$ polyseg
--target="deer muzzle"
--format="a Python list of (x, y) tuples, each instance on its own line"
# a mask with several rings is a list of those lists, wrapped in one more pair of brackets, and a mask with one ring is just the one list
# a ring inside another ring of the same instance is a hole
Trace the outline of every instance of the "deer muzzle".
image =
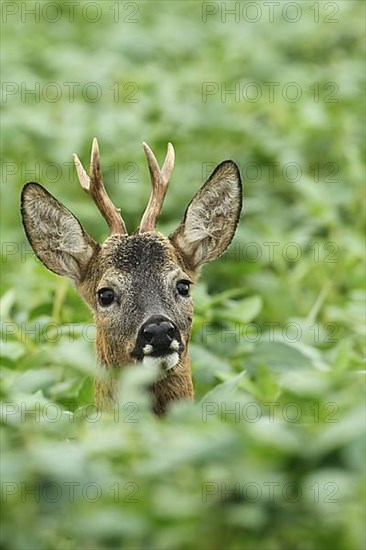
[(138, 334), (135, 347), (131, 355), (147, 365), (156, 365), (165, 371), (170, 371), (178, 364), (181, 353), (184, 348), (179, 330), (171, 320), (164, 316), (155, 315), (148, 318), (146, 322), (140, 327)]

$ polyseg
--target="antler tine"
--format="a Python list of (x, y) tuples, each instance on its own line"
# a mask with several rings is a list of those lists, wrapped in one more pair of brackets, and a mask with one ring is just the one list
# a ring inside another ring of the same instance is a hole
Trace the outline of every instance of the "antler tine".
[(117, 234), (127, 235), (126, 226), (120, 214), (120, 210), (115, 207), (108, 195), (105, 189), (102, 176), (98, 143), (96, 138), (93, 138), (90, 167), (90, 178), (87, 174), (81, 162), (76, 154), (73, 155), (74, 162), (80, 183), (83, 190), (91, 196), (102, 215), (107, 222), (110, 229), (110, 235)]
[(168, 142), (167, 152), (165, 160), (161, 170), (154, 154), (148, 145), (144, 141), (143, 147), (148, 163), (151, 179), (152, 190), (148, 204), (141, 221), (139, 232), (142, 233), (154, 230), (156, 222), (159, 216), (167, 190), (169, 182), (174, 166), (175, 155), (173, 145)]

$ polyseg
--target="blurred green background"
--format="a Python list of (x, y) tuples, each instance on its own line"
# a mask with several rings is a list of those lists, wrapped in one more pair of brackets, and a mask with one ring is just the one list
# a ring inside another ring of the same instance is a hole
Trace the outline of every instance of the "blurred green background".
[[(1, 198), (2, 271), (2, 512), (2, 545), (3, 549), (132, 548), (364, 549), (363, 526), (364, 403), (362, 365), (364, 353), (363, 221), (364, 145), (364, 3), (360, 1), (308, 2), (149, 2), (2, 2), (2, 175)], [(177, 163), (158, 228), (166, 233), (177, 227), (186, 205), (217, 163), (231, 157), (239, 164), (244, 182), (244, 214), (232, 246), (222, 258), (207, 266), (194, 292), (195, 316), (191, 349), (196, 404), (177, 404), (162, 421), (153, 416), (141, 387), (145, 376), (137, 369), (123, 376), (119, 409), (112, 415), (92, 416), (92, 380), (95, 368), (91, 316), (69, 283), (48, 272), (33, 256), (25, 240), (19, 212), (19, 196), (24, 181), (38, 180), (79, 217), (87, 231), (101, 241), (107, 236), (106, 227), (89, 198), (83, 194), (70, 163), (75, 151), (87, 165), (92, 137), (98, 136), (105, 180), (111, 197), (121, 208), (130, 231), (136, 228), (149, 196), (149, 178), (140, 142), (146, 140), (162, 160), (168, 140), (174, 142)]]

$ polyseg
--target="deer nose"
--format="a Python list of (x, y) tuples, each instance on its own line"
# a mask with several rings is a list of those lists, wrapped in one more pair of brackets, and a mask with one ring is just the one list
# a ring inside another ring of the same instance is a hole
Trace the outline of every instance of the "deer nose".
[(169, 347), (174, 338), (176, 327), (170, 320), (162, 316), (152, 316), (141, 326), (141, 333), (144, 343), (152, 346), (155, 351), (163, 351), (169, 349)]

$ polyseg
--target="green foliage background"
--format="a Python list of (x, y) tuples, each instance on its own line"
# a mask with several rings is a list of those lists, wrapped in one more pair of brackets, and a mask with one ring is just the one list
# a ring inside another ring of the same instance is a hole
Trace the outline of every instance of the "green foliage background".
[[(228, 15), (223, 23), (221, 7), (247, 9), (247, 2), (210, 3), (219, 12), (203, 21), (204, 3), (191, 1), (98, 2), (103, 15), (95, 24), (87, 21), (80, 1), (72, 23), (63, 2), (56, 2), (63, 14), (55, 24), (29, 15), (23, 23), (20, 13), (3, 18), (3, 81), (19, 87), (19, 92), (3, 97), (2, 136), (2, 349), (2, 547), (8, 549), (135, 548), (364, 549), (362, 513), (364, 509), (363, 308), (363, 158), (364, 72), (363, 59), (364, 3), (359, 1), (297, 2), (302, 16), (294, 24), (285, 20), (279, 7), (271, 24), (264, 3), (260, 20), (254, 23)], [(196, 310), (191, 349), (196, 398), (195, 404), (177, 403), (162, 421), (153, 416), (141, 387), (147, 375), (136, 369), (123, 373), (119, 409), (101, 418), (92, 414), (92, 381), (95, 367), (90, 314), (69, 284), (48, 271), (27, 252), (19, 213), (19, 194), (25, 180), (37, 179), (70, 208), (94, 237), (103, 240), (107, 230), (88, 198), (84, 196), (69, 165), (74, 151), (87, 160), (93, 135), (99, 138), (105, 177), (112, 198), (120, 205), (129, 228), (136, 227), (149, 195), (148, 177), (140, 143), (146, 139), (162, 159), (168, 140), (173, 141), (178, 159), (159, 228), (166, 233), (177, 225), (187, 203), (215, 164), (228, 157), (239, 162), (244, 180), (245, 212), (233, 244), (225, 256), (205, 268), (201, 283), (193, 290)], [(202, 100), (202, 86), (208, 82), (242, 90), (247, 82), (260, 82), (263, 96), (257, 102), (231, 94), (221, 97), (220, 91)], [(284, 99), (281, 92), (288, 82), (296, 82), (303, 94), (297, 103)], [(94, 103), (82, 94), (83, 85), (92, 82), (99, 84), (102, 97)], [(53, 102), (41, 93), (51, 81), (61, 86), (62, 98)], [(302, 255), (294, 262), (284, 252), (288, 243), (297, 243)], [(21, 95), (22, 86), (31, 89), (39, 82), (41, 95)], [(247, 243), (256, 243), (263, 255), (255, 260)], [(279, 83), (271, 102), (265, 82)], [(72, 101), (64, 83), (78, 82)], [(277, 243), (272, 260), (268, 253), (268, 242)], [(302, 328), (299, 341), (289, 324)], [(315, 101), (314, 83), (318, 83), (319, 101)], [(36, 411), (25, 416), (24, 407)], [(119, 5), (119, 22), (113, 20)], [(274, 166), (273, 179), (267, 164)]]

